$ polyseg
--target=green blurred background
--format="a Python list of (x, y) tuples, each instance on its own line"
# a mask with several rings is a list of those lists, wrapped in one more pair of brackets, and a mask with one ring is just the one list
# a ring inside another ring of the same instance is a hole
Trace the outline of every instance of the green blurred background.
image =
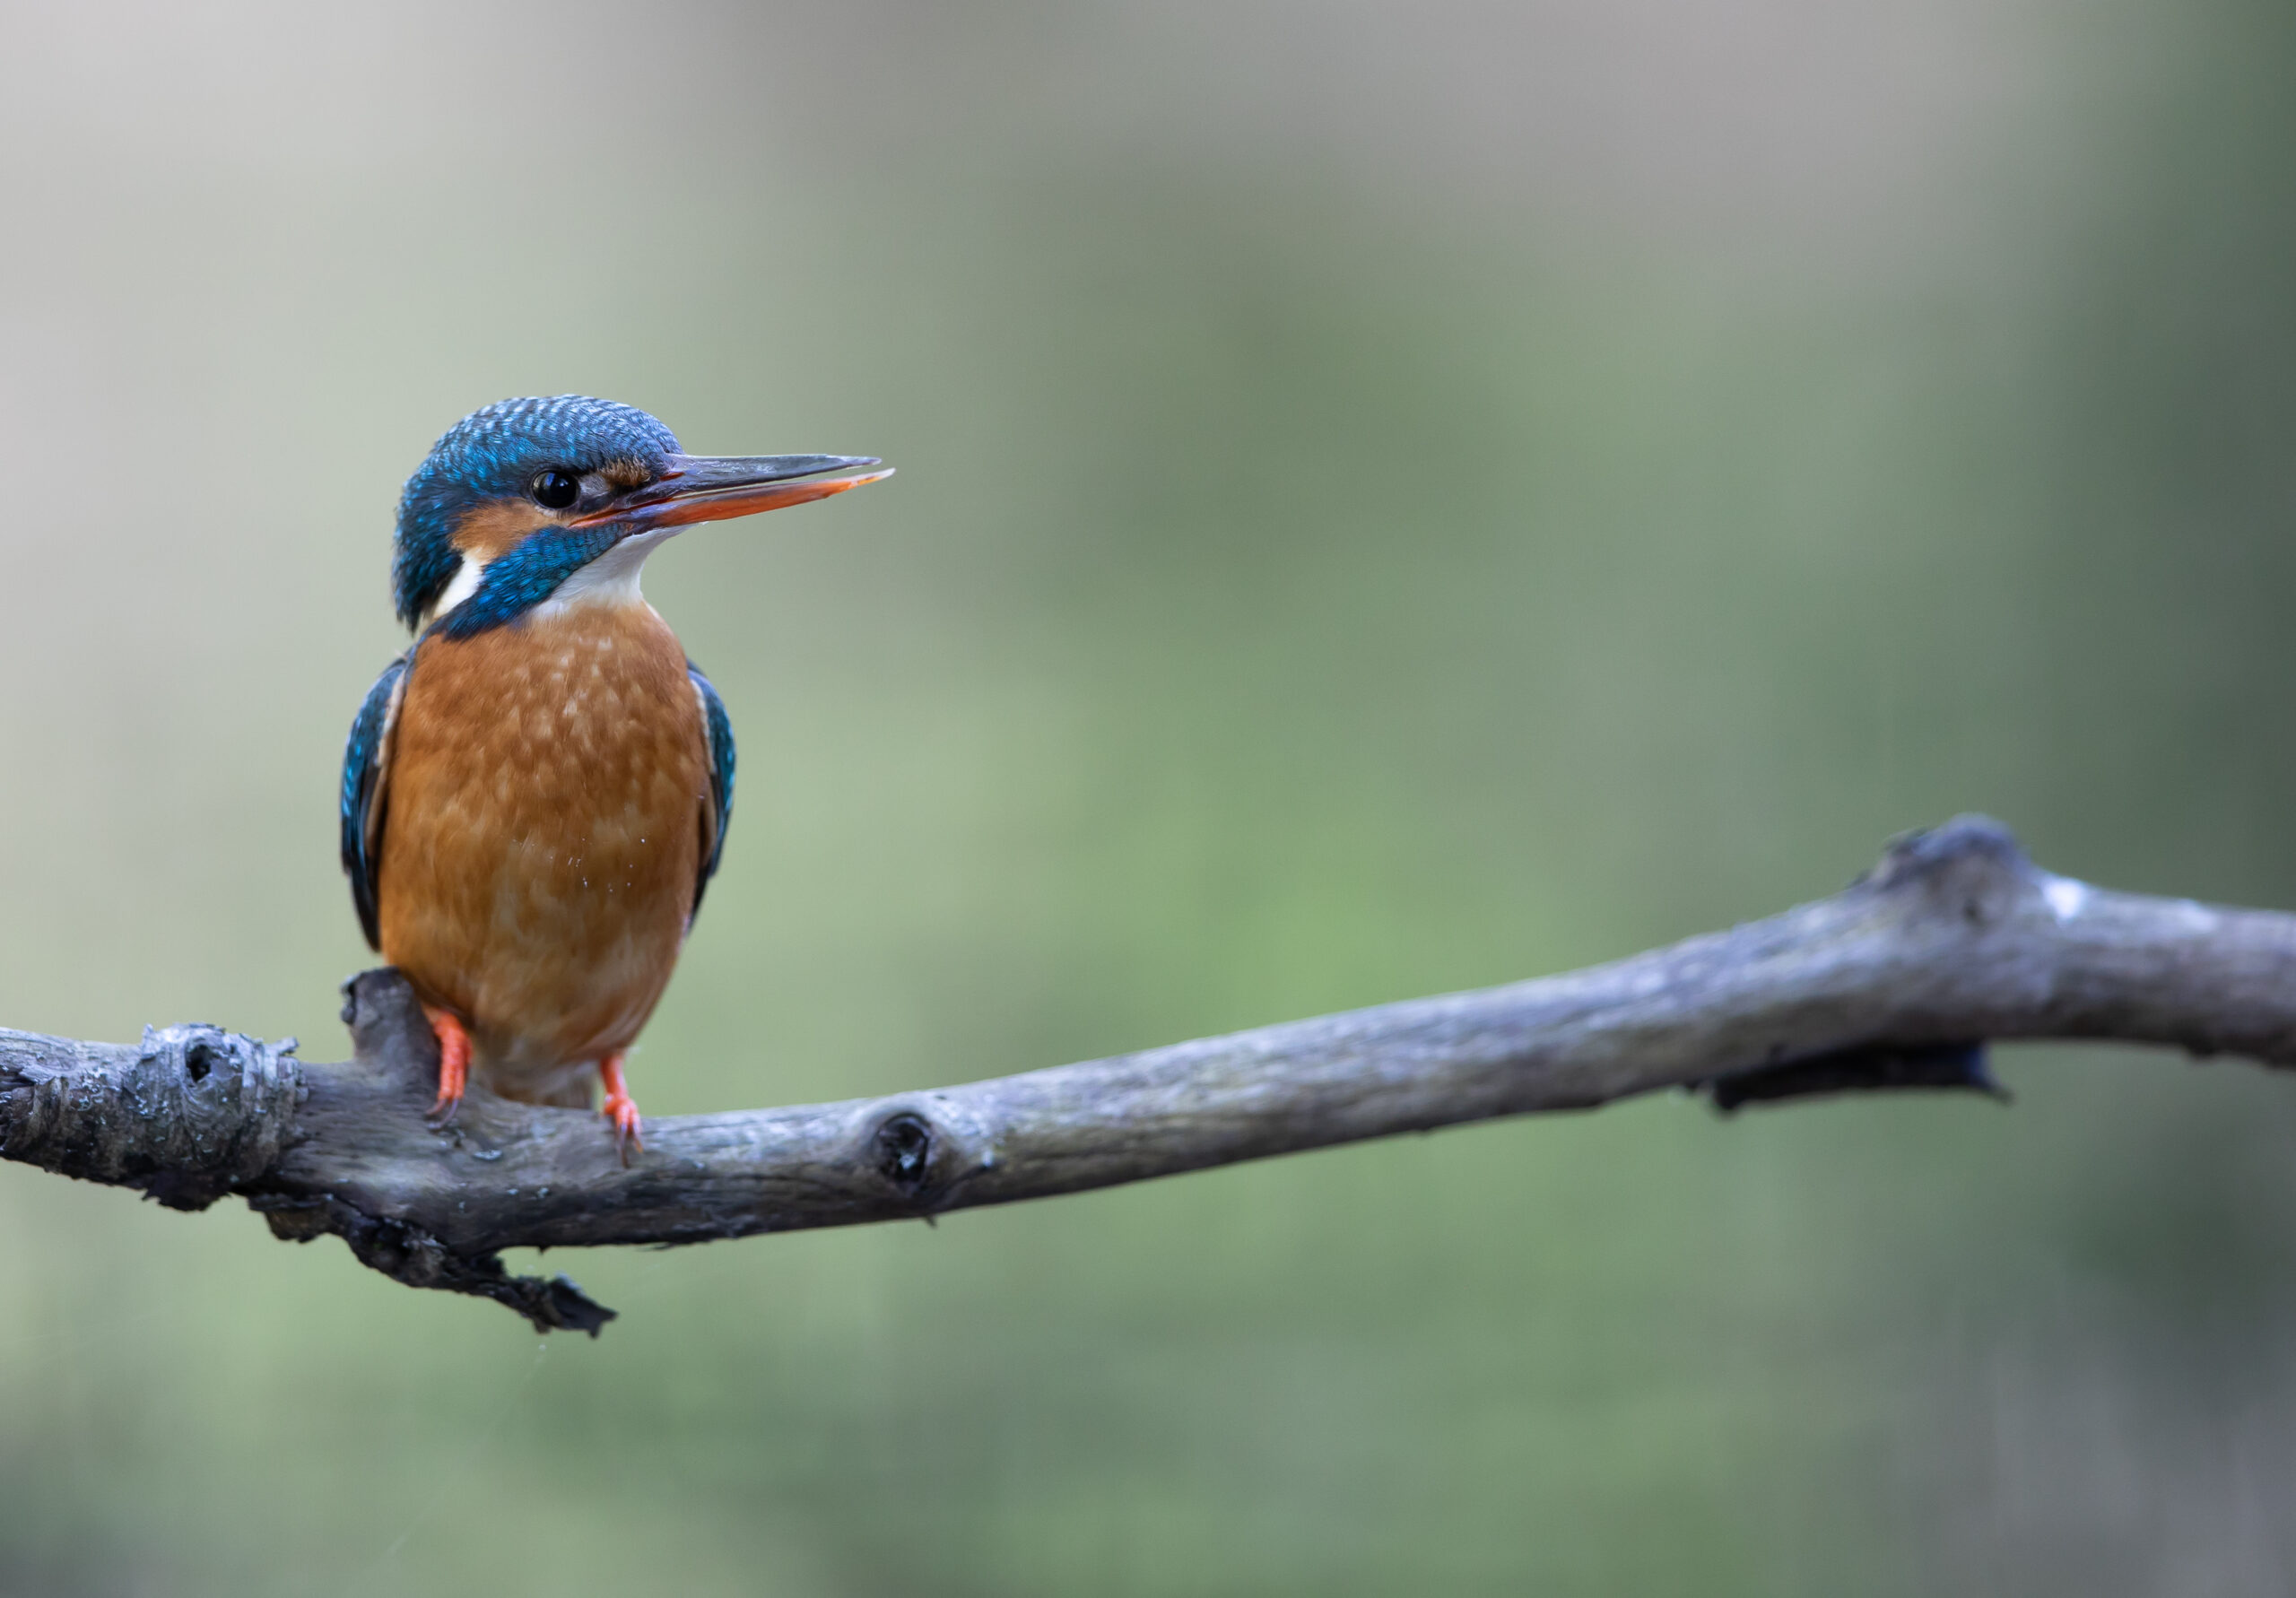
[[(81, 1037), (203, 1018), (341, 1055), (335, 984), (367, 960), (334, 859), (333, 783), (349, 715), (396, 649), (384, 572), (396, 488), (448, 422), (498, 396), (578, 389), (654, 410), (694, 449), (875, 452), (901, 475), (862, 496), (686, 539), (648, 570), (648, 593), (723, 689), (743, 740), (743, 789), (726, 868), (631, 1079), (654, 1114), (894, 1091), (1591, 962), (1829, 891), (1905, 828), (1987, 809), (2055, 869), (2132, 889), (2296, 903), (2296, 691), (2284, 615), (2296, 578), (2296, 14), (2238, 0), (1209, 4), (325, 8), (226, 4), (0, 9), (0, 456), (10, 603), (0, 648), (0, 1020)], [(600, 1342), (537, 1338), (493, 1306), (406, 1292), (326, 1243), (288, 1249), (235, 1204), (192, 1218), (12, 1165), (0, 1177), (0, 1592), (47, 1594), (1433, 1593), (2249, 1594), (2296, 1586), (2296, 1088), (2241, 1064), (2025, 1048), (2001, 1060), (2018, 1103), (1848, 1103), (1718, 1119), (1681, 1099), (1367, 1146), (943, 1222), (552, 1261), (624, 1314)]]

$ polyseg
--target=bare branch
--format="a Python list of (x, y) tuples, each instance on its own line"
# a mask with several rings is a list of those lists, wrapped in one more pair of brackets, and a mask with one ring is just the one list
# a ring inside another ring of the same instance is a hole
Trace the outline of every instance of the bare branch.
[(179, 1209), (239, 1193), (286, 1238), (342, 1235), (363, 1262), (407, 1284), (481, 1294), (511, 1305), (540, 1326), (597, 1330), (611, 1315), (566, 1281), (509, 1277), (495, 1255), (504, 1247), (681, 1243), (903, 1218), (1100, 1187), (1285, 1152), (1504, 1116), (1589, 1107), (1663, 1088), (1700, 1087), (1719, 1105), (1863, 1088), (1990, 1087), (1980, 1053), (1985, 1039), (2117, 1039), (2296, 1065), (2296, 916), (2112, 892), (2037, 871), (1998, 823), (1965, 818), (1896, 842), (1874, 871), (1841, 893), (1776, 916), (1579, 972), (1352, 1012), (956, 1087), (844, 1103), (647, 1121), (645, 1151), (625, 1169), (594, 1115), (516, 1105), (474, 1091), (448, 1131), (423, 1121), (435, 1083), (435, 1043), (397, 975), (370, 971), (346, 986), (354, 1061), (307, 1065), (283, 1049), (202, 1026), (149, 1032), (139, 1048), (0, 1033), (0, 1153), (75, 1177), (136, 1187)]

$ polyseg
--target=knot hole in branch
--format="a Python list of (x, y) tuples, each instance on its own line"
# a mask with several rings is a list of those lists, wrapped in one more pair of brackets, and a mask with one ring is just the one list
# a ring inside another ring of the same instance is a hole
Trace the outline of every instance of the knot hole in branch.
[(922, 1117), (908, 1111), (890, 1116), (876, 1128), (874, 1142), (877, 1171), (904, 1195), (913, 1198), (921, 1194), (929, 1179), (935, 1142), (933, 1127)]

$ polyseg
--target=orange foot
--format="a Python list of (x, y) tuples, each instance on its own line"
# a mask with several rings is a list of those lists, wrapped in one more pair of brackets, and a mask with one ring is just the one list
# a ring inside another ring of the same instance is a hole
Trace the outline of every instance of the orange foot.
[(624, 1053), (617, 1051), (601, 1059), (599, 1069), (606, 1095), (602, 1112), (613, 1125), (617, 1147), (623, 1165), (629, 1164), (630, 1149), (634, 1146), (642, 1152), (641, 1118), (637, 1106), (629, 1095), (623, 1075)]
[(443, 1123), (452, 1121), (466, 1090), (471, 1047), (469, 1035), (460, 1020), (446, 1010), (425, 1004), (423, 1009), (439, 1045), (439, 1073), (438, 1096), (429, 1114), (432, 1120)]

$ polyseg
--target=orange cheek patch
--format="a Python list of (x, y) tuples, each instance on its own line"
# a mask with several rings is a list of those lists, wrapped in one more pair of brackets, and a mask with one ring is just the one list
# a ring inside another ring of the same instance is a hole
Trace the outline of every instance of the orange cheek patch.
[(488, 563), (514, 547), (528, 534), (544, 526), (552, 525), (553, 518), (537, 506), (520, 501), (502, 500), (481, 505), (465, 515), (455, 529), (450, 541), (457, 551)]

